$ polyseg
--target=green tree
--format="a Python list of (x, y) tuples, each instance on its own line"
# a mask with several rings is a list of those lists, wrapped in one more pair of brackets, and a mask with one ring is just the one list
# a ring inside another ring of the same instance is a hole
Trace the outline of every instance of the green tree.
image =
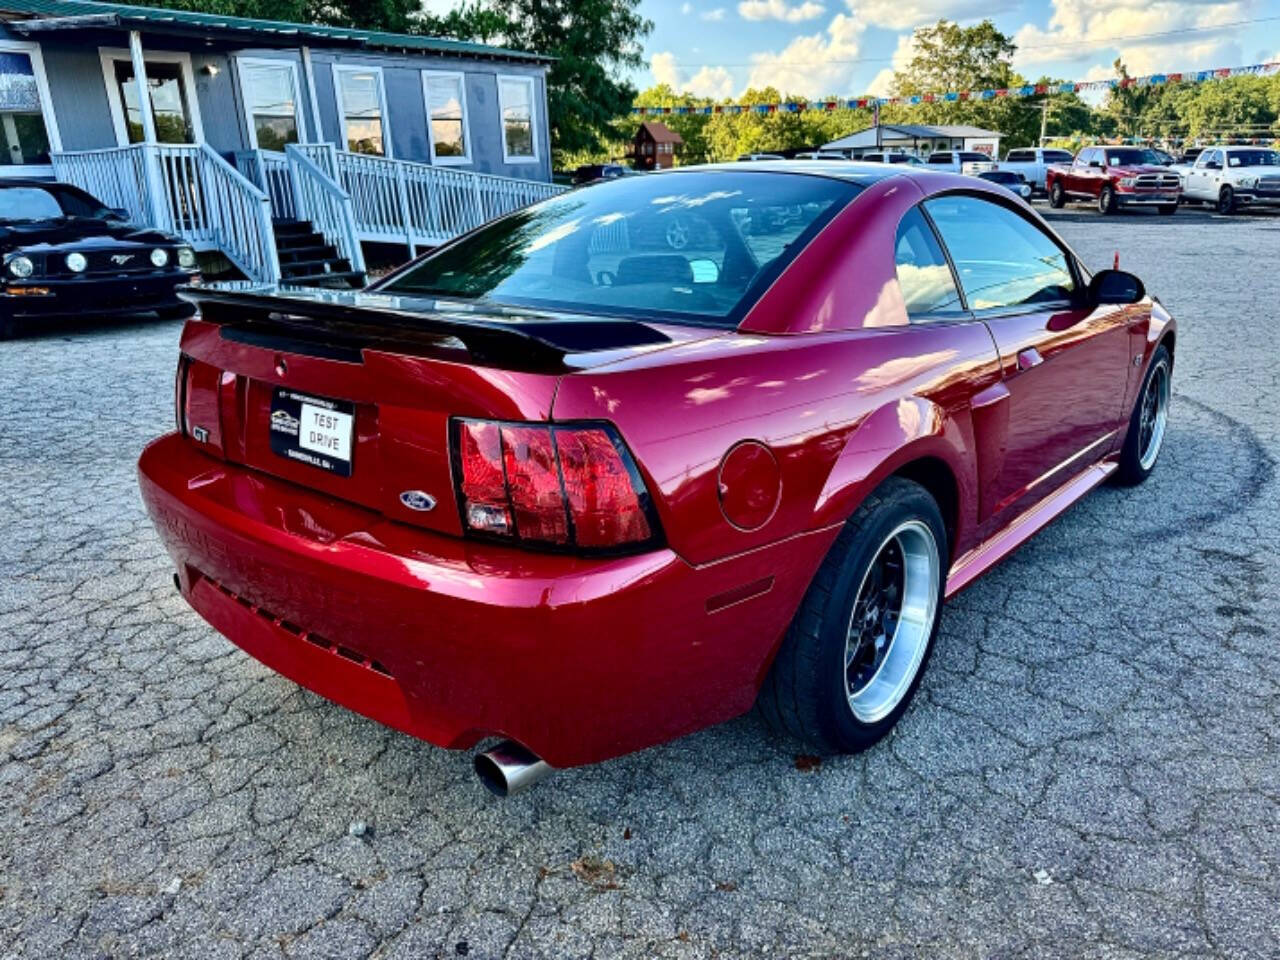
[(625, 79), (625, 72), (643, 67), (641, 42), (654, 25), (638, 13), (640, 0), (477, 0), (442, 19), (422, 18), (420, 26), (428, 32), (486, 41), (555, 57), (548, 74), (548, 108), (553, 147), (558, 165), (570, 154), (601, 151), (611, 138), (613, 121), (629, 111), (637, 90)]
[(351, 27), (396, 32), (417, 32), (426, 21), (422, 15), (420, 0), (134, 0), (141, 5), (223, 15)]

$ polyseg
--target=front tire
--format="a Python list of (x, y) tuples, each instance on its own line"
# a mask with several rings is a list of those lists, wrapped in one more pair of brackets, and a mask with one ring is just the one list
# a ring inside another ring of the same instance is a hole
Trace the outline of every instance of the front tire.
[(1235, 212), (1236, 202), (1234, 192), (1232, 187), (1228, 186), (1223, 186), (1220, 191), (1217, 203), (1217, 212), (1223, 215), (1230, 215)]
[(1108, 215), (1115, 213), (1116, 209), (1116, 201), (1114, 189), (1109, 185), (1103, 187), (1098, 197), (1098, 209), (1101, 214)]
[(1055, 209), (1061, 209), (1065, 204), (1065, 193), (1060, 182), (1054, 182), (1049, 192), (1049, 202), (1051, 207)]
[(938, 631), (949, 555), (946, 531), (938, 505), (923, 486), (894, 476), (872, 493), (847, 522), (811, 584), (783, 642), (759, 698), (760, 710), (773, 729), (790, 734), (823, 753), (851, 753), (868, 749), (890, 731), (907, 708), (920, 683)]
[(183, 303), (181, 304), (159, 308), (155, 312), (159, 319), (166, 320), (186, 319), (195, 315), (196, 309), (194, 305), (189, 303)]
[(1166, 432), (1171, 391), (1172, 359), (1165, 345), (1159, 345), (1154, 353), (1132, 412), (1115, 479), (1117, 483), (1130, 486), (1143, 482), (1154, 470)]

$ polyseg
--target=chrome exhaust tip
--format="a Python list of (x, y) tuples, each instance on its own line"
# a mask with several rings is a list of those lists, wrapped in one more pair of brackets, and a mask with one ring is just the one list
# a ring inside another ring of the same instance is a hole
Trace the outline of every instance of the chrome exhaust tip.
[(486, 788), (499, 797), (506, 797), (524, 790), (544, 779), (554, 772), (554, 768), (521, 745), (511, 740), (504, 740), (492, 749), (478, 754), (474, 758), (474, 771)]

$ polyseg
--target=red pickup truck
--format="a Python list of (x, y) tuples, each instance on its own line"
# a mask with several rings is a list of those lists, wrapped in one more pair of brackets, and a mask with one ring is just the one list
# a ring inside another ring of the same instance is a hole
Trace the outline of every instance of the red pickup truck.
[(1088, 200), (1096, 203), (1100, 212), (1106, 215), (1130, 206), (1155, 206), (1161, 214), (1170, 215), (1176, 212), (1181, 192), (1181, 179), (1177, 173), (1160, 164), (1155, 153), (1147, 148), (1115, 146), (1095, 146), (1081, 149), (1072, 163), (1048, 167), (1046, 174), (1046, 188), (1052, 208), (1061, 208), (1069, 200)]

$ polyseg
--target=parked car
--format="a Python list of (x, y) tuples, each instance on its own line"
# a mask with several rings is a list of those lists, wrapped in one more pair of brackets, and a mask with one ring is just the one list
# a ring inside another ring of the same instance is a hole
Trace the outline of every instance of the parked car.
[(1153, 206), (1162, 214), (1170, 215), (1176, 212), (1181, 192), (1181, 179), (1177, 173), (1159, 164), (1155, 155), (1148, 148), (1113, 146), (1094, 146), (1081, 149), (1070, 166), (1051, 166), (1047, 173), (1047, 187), (1051, 207), (1060, 208), (1069, 200), (1088, 200), (1094, 202), (1101, 213), (1110, 214), (1122, 208)]
[(1192, 165), (1197, 159), (1199, 155), (1203, 150), (1203, 147), (1192, 147), (1184, 150), (1179, 158), (1179, 163), (1188, 165)]
[(1220, 213), (1230, 214), (1240, 206), (1257, 204), (1280, 205), (1280, 153), (1273, 149), (1250, 146), (1217, 146), (1204, 149), (1193, 166), (1183, 174), (1183, 197), (1187, 200), (1214, 204)]
[(877, 152), (866, 153), (858, 159), (863, 162), (887, 163), (892, 164), (905, 164), (911, 166), (923, 166), (925, 162), (913, 155), (901, 152)]
[(1054, 164), (1070, 164), (1074, 157), (1069, 151), (1051, 148), (1025, 148), (1010, 150), (999, 164), (999, 169), (1003, 171), (1013, 171), (1020, 174), (1035, 192), (1045, 192), (1046, 173), (1048, 167)]
[(579, 166), (574, 170), (571, 181), (573, 185), (581, 185), (602, 180), (609, 180), (640, 173), (622, 164), (614, 164), (591, 164)]
[(1002, 169), (991, 171), (987, 171), (977, 174), (979, 178), (999, 185), (1025, 200), (1030, 200), (1032, 193), (1032, 188), (1023, 178), (1021, 174), (1007, 170)]
[(102, 317), (153, 312), (167, 318), (189, 316), (193, 308), (176, 296), (176, 288), (199, 278), (196, 255), (190, 246), (174, 235), (129, 225), (126, 212), (111, 209), (86, 192), (70, 185), (38, 180), (0, 179), (0, 253), (3, 257), (3, 275), (0, 288), (0, 340), (11, 337), (21, 330), (38, 327), (41, 322), (66, 316)]
[[(445, 747), (466, 748), (491, 735), (511, 739), (477, 758), (477, 773), (496, 793), (514, 792), (554, 768), (597, 762), (738, 716), (758, 701), (769, 722), (823, 751), (862, 751), (884, 736), (908, 708), (934, 644), (944, 603), (1102, 481), (1138, 484), (1154, 469), (1166, 431), (1176, 328), (1131, 273), (1089, 270), (1036, 213), (987, 181), (891, 167), (768, 164), (684, 168), (600, 184), (505, 216), (417, 259), (362, 291), (196, 289), (201, 312), (182, 333), (176, 382), (177, 430), (149, 444), (139, 459), (141, 493), (189, 603), (218, 630), (277, 672), (368, 717)], [(687, 251), (630, 252), (628, 234), (659, 234), (673, 215), (696, 219), (716, 240)], [(876, 189), (893, 178), (910, 189)]]
[(925, 162), (930, 169), (941, 170), (972, 175), (986, 171), (997, 169), (997, 165), (989, 155), (975, 151), (941, 151), (931, 153)]
[(843, 161), (849, 159), (843, 154), (832, 151), (808, 151), (795, 154), (795, 159), (830, 160), (834, 160)]
[(741, 155), (737, 158), (739, 162), (747, 162), (761, 160), (781, 160), (786, 159), (781, 154), (769, 153), (750, 153)]

